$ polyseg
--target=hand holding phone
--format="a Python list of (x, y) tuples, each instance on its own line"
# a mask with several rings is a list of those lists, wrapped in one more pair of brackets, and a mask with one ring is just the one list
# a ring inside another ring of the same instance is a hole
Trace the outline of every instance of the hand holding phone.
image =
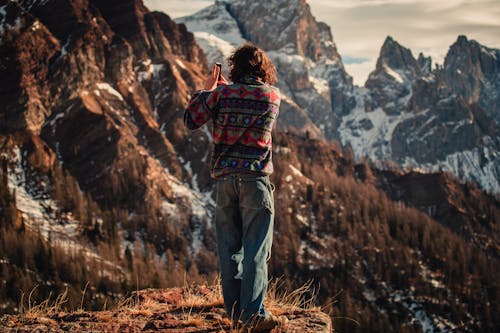
[(219, 73), (217, 81), (220, 81), (221, 80), (222, 72), (222, 64), (218, 62), (215, 63), (215, 64), (218, 68), (219, 66)]
[(217, 85), (228, 84), (227, 80), (224, 77), (221, 72), (222, 64), (218, 63), (215, 63), (212, 68), (212, 71), (210, 75), (205, 82), (205, 90), (211, 90), (216, 89)]
[(229, 84), (225, 77), (222, 74), (222, 64), (218, 62), (216, 62), (215, 65), (216, 66), (219, 68), (219, 73), (217, 81), (217, 85), (225, 85)]

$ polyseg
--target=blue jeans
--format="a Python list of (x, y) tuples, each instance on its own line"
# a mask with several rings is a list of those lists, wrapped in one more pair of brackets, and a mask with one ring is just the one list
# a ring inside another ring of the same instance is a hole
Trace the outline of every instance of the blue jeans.
[(274, 213), (274, 201), (273, 196), (274, 186), (270, 181), (268, 176), (255, 176), (239, 174), (228, 175), (217, 179), (217, 201), (215, 218), (218, 252), (223, 296), (226, 310), (229, 316), (234, 320), (240, 319), (245, 322), (255, 319), (255, 316), (267, 317), (268, 313), (263, 304), (268, 285), (268, 278), (267, 261), (270, 255), (273, 235)]

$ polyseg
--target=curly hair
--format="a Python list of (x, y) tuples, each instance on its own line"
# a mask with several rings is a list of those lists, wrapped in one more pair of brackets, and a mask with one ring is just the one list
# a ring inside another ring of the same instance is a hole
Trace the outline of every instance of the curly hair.
[(257, 77), (261, 79), (266, 83), (272, 84), (276, 83), (277, 79), (276, 68), (267, 55), (263, 50), (250, 43), (247, 43), (235, 50), (233, 54), (228, 59), (230, 69), (230, 79), (234, 82), (240, 81), (244, 77), (249, 75)]

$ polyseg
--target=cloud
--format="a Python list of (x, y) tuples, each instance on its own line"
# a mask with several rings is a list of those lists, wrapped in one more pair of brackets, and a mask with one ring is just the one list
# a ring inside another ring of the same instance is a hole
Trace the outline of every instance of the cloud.
[(361, 64), (366, 62), (370, 60), (369, 58), (358, 57), (354, 57), (347, 55), (346, 56), (342, 56), (342, 60), (344, 64)]
[(376, 61), (370, 59), (366, 61), (359, 63), (355, 63), (345, 64), (346, 71), (353, 77), (353, 83), (359, 86), (363, 86), (367, 79), (369, 74), (375, 69)]

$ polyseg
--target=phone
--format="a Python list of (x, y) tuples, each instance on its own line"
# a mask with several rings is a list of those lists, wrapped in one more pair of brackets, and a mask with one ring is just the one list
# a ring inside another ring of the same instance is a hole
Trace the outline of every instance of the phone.
[(218, 82), (221, 78), (222, 72), (222, 64), (218, 62), (216, 62), (215, 65), (219, 67), (220, 72), (219, 73), (218, 80), (217, 78)]

